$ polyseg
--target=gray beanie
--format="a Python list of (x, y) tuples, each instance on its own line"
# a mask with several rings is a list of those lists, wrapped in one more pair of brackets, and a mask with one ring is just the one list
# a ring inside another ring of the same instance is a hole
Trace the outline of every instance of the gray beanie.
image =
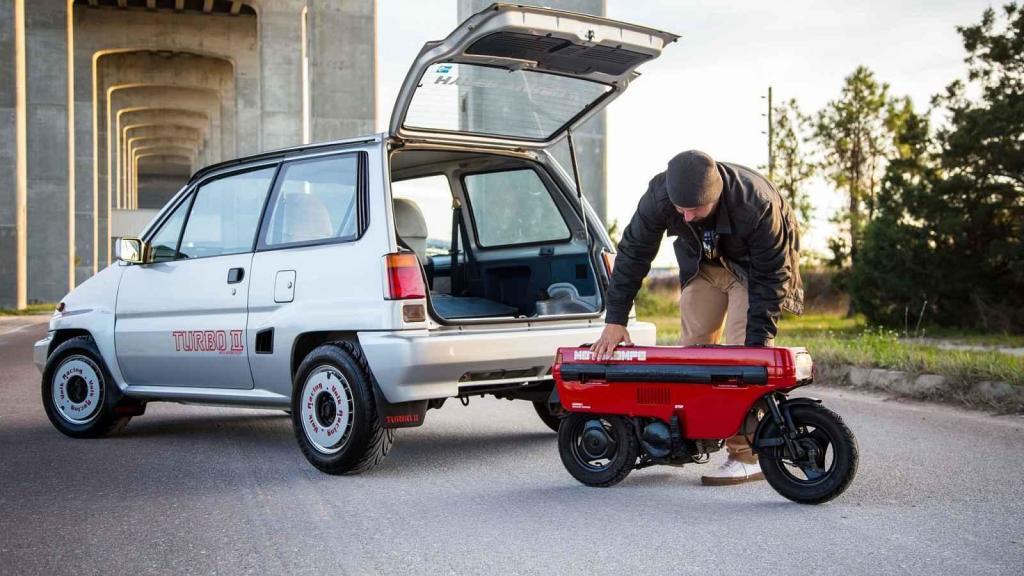
[(683, 208), (695, 208), (717, 202), (722, 192), (723, 182), (715, 162), (710, 156), (703, 152), (695, 150), (690, 150), (677, 155), (669, 161), (666, 173), (666, 186), (670, 200), (676, 206)]

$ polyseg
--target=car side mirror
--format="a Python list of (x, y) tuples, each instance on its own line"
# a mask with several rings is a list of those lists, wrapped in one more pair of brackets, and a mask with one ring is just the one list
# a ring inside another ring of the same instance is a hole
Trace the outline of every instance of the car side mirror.
[(145, 245), (142, 240), (132, 237), (119, 238), (115, 246), (115, 254), (116, 258), (129, 264), (140, 264), (144, 263)]

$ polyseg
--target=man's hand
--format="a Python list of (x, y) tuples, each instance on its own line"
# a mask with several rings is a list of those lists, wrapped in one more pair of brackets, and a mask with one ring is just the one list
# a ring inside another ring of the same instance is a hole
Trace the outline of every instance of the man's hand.
[(621, 343), (628, 345), (632, 345), (629, 334), (625, 326), (616, 324), (606, 324), (601, 336), (592, 346), (590, 351), (594, 353), (597, 360), (610, 360), (614, 349)]

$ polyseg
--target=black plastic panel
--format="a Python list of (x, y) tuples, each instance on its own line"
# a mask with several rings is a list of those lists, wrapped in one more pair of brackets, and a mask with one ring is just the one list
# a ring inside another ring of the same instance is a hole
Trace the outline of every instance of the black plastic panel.
[(272, 354), (274, 347), (274, 328), (268, 328), (257, 332), (255, 342), (255, 354)]
[(747, 384), (767, 384), (767, 369), (762, 366), (679, 365), (671, 364), (637, 364), (633, 365), (617, 364), (582, 364), (568, 363), (561, 366), (562, 379), (568, 381), (603, 380), (609, 382), (642, 382), (703, 384), (724, 383), (732, 381)]
[(539, 68), (557, 72), (583, 74), (595, 71), (617, 76), (650, 59), (650, 55), (619, 48), (600, 45), (589, 46), (574, 44), (569, 41), (550, 37), (511, 32), (496, 32), (478, 40), (466, 50), (466, 54), (492, 56), (536, 61)]

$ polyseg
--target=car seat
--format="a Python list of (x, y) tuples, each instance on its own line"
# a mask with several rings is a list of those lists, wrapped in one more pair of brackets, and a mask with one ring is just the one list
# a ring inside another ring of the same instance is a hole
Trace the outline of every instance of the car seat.
[(414, 201), (406, 198), (393, 198), (393, 205), (397, 235), (408, 247), (414, 251), (422, 263), (426, 263), (426, 254), (427, 226), (421, 210)]
[(271, 229), (271, 242), (275, 244), (285, 244), (326, 239), (334, 237), (334, 230), (329, 212), (321, 199), (314, 195), (302, 193), (288, 193), (283, 197), (274, 214), (274, 224)]

